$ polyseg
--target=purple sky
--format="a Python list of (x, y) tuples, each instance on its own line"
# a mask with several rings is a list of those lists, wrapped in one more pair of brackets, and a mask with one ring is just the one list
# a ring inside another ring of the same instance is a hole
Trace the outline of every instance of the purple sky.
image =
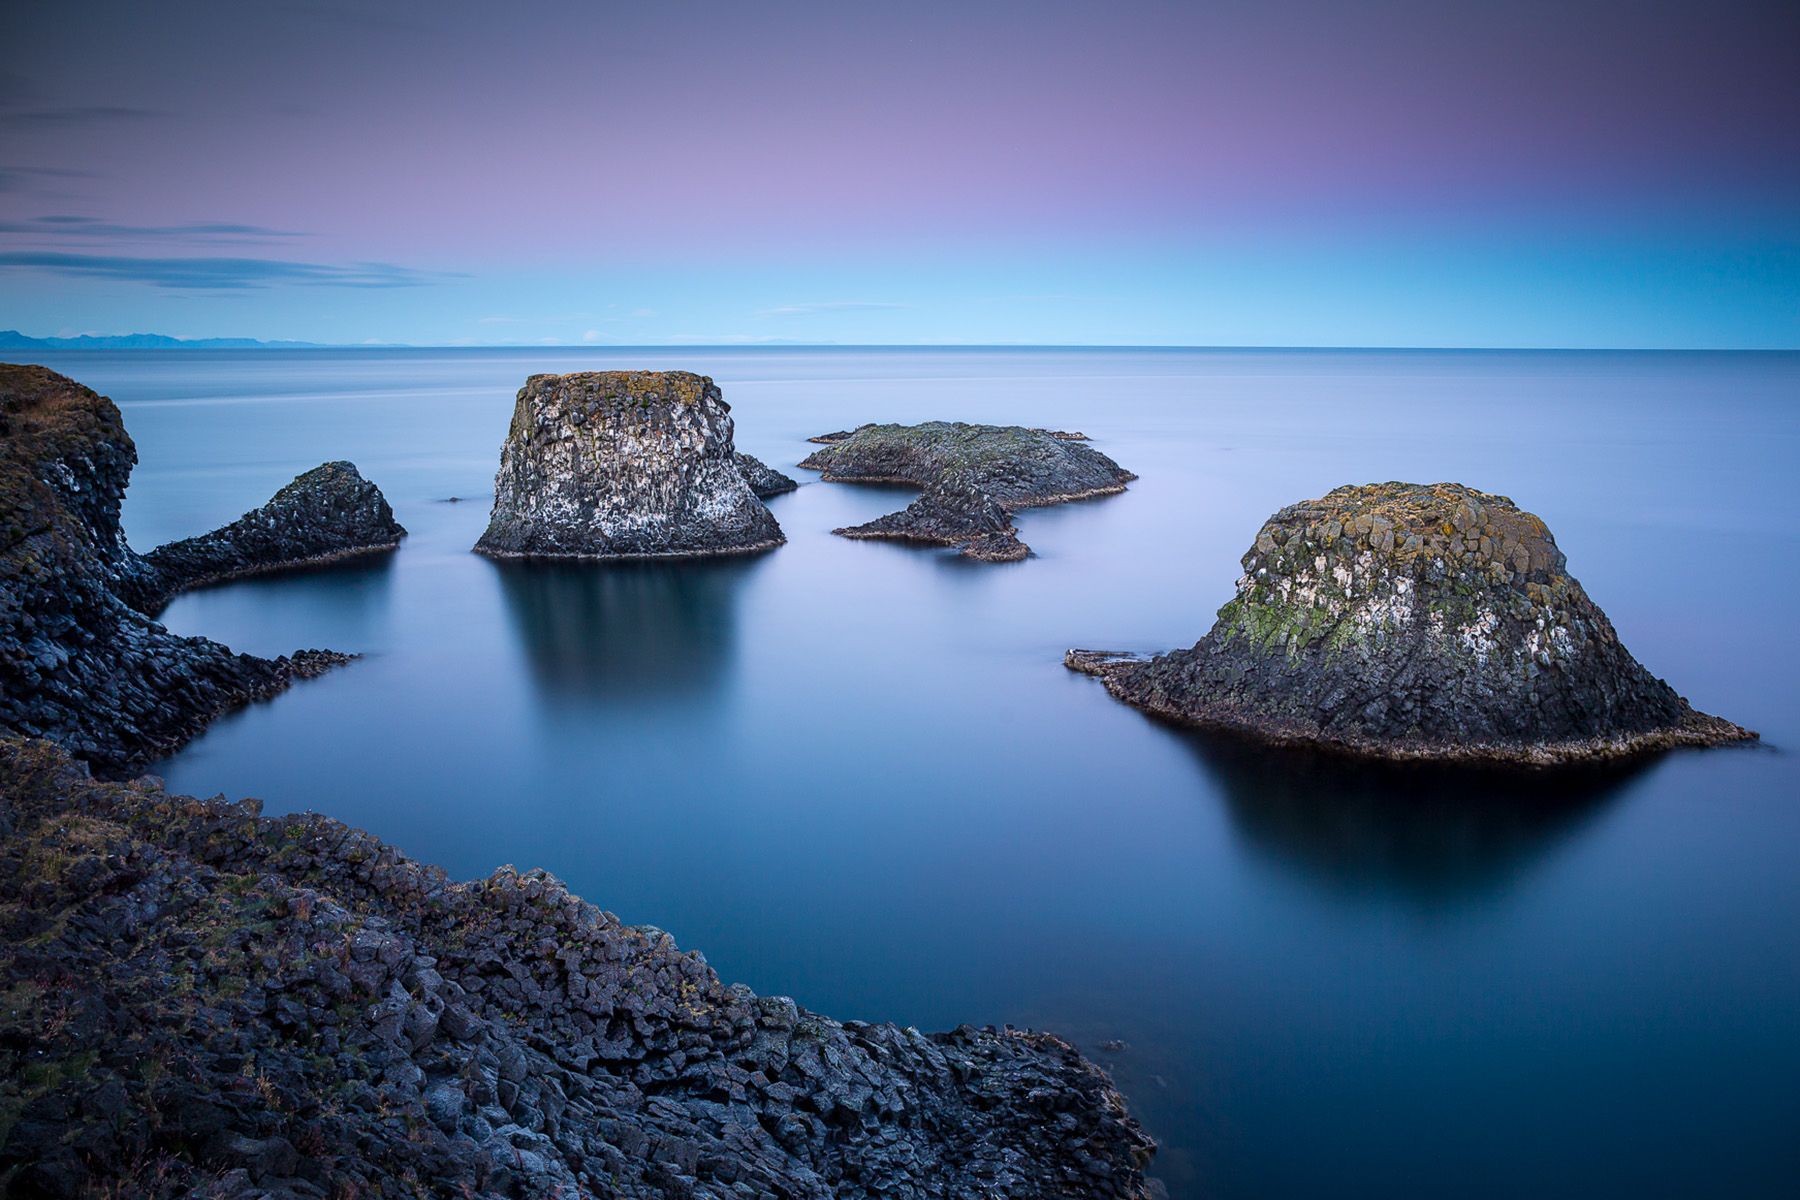
[(1115, 3), (805, 4), (96, 4), (8, 5), (0, 38), (0, 324), (38, 334), (131, 329), (343, 341), (983, 341), (1284, 344), (1800, 346), (1800, 4)]

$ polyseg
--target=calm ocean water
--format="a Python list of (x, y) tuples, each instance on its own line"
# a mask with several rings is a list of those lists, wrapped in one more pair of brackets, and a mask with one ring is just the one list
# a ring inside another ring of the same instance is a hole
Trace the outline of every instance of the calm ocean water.
[[(348, 457), (383, 487), (411, 536), (388, 562), (227, 586), (179, 599), (167, 624), (266, 655), (319, 645), (364, 653), (355, 665), (228, 719), (158, 770), (177, 788), (326, 811), (468, 878), (504, 862), (548, 867), (590, 900), (702, 950), (720, 974), (842, 1018), (1028, 1024), (1064, 1032), (1112, 1071), (1163, 1148), (1158, 1169), (1174, 1195), (1789, 1195), (1800, 1167), (1800, 692), (1793, 606), (1800, 579), (1800, 356), (1730, 354), (546, 349), (542, 350), (53, 353), (39, 359), (115, 397), (141, 452), (125, 522), (139, 549), (227, 522), (318, 461)], [(1357, 769), (1197, 738), (1150, 722), (1059, 664), (1069, 645), (1156, 649), (1194, 642), (1232, 591), (1239, 557), (1268, 513), (1339, 483), (1455, 480), (1506, 494), (1547, 519), (1579, 577), (1638, 657), (1701, 707), (1763, 731), (1761, 748), (1671, 755), (1629, 771), (1546, 779)], [(516, 389), (530, 372), (625, 367), (688, 368), (716, 376), (738, 419), (738, 446), (809, 482), (771, 505), (791, 542), (757, 559), (659, 566), (502, 566), (473, 555)], [(821, 483), (794, 468), (811, 434), (864, 422), (935, 417), (1078, 428), (1141, 478), (1125, 496), (1023, 514), (1019, 527), (1039, 557), (1007, 567), (828, 534), (904, 504), (904, 493)]]

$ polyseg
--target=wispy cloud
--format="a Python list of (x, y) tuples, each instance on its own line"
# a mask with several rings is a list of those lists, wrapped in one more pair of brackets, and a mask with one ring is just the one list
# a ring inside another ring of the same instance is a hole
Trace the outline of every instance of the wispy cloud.
[(323, 264), (256, 258), (224, 257), (141, 257), (40, 252), (0, 253), (0, 270), (36, 271), (65, 277), (110, 279), (176, 290), (225, 291), (254, 289), (282, 285), (360, 288), (391, 288), (427, 285), (451, 277), (383, 263)]
[(98, 178), (97, 173), (75, 169), (7, 166), (0, 166), (0, 192), (24, 192), (29, 191), (54, 192), (55, 188), (44, 189), (44, 185), (70, 180)]
[(757, 311), (754, 315), (758, 317), (779, 317), (841, 312), (900, 310), (910, 307), (904, 304), (868, 301), (829, 301), (786, 305)]
[(90, 217), (69, 215), (50, 215), (20, 221), (0, 222), (0, 234), (31, 236), (54, 240), (75, 239), (168, 240), (198, 242), (287, 239), (308, 236), (303, 233), (249, 224), (220, 222), (194, 222), (171, 225), (147, 226), (121, 224)]
[(0, 124), (16, 128), (52, 128), (61, 129), (103, 123), (145, 121), (169, 115), (158, 110), (127, 106), (89, 105), (16, 109), (12, 111), (0, 111)]

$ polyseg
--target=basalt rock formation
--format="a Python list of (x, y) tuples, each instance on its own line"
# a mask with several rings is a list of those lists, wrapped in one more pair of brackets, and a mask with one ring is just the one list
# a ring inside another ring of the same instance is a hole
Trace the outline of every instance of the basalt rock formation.
[(181, 745), (222, 712), (277, 693), (293, 682), (349, 660), (344, 654), (314, 650), (272, 660), (240, 654), (207, 639), (176, 636), (135, 607), (145, 597), (163, 593), (157, 570), (131, 551), (120, 527), (120, 504), (137, 452), (112, 401), (42, 367), (0, 365), (0, 730), (50, 737), (101, 772), (124, 772)]
[(1630, 656), (1606, 617), (1565, 568), (1565, 558), (1542, 520), (1501, 497), (1457, 484), (1384, 484), (1338, 488), (1322, 498), (1287, 507), (1268, 519), (1243, 559), (1244, 575), (1210, 632), (1194, 646), (1142, 661), (1092, 651), (1069, 651), (1067, 665), (1099, 676), (1114, 695), (1149, 712), (1187, 723), (1382, 758), (1465, 760), (1538, 765), (1615, 758), (1678, 746), (1703, 746), (1756, 737), (1749, 730), (1699, 712)]
[(753, 493), (760, 499), (766, 499), (797, 490), (798, 484), (794, 479), (768, 466), (753, 456), (739, 451), (736, 456), (740, 470)]
[(822, 472), (826, 481), (912, 484), (923, 491), (905, 510), (834, 532), (850, 538), (882, 538), (961, 547), (963, 554), (984, 561), (1015, 561), (1031, 553), (1018, 536), (1011, 517), (1016, 510), (1118, 493), (1136, 476), (1086, 444), (1086, 436), (1032, 428), (933, 422), (913, 426), (872, 424), (808, 439), (823, 445), (799, 464)]
[(274, 571), (324, 564), (392, 550), (406, 534), (379, 488), (362, 477), (352, 462), (328, 462), (296, 477), (262, 507), (211, 533), (163, 545), (144, 556), (154, 575), (154, 590), (136, 599), (139, 607), (154, 614), (173, 594), (191, 588)]
[(1153, 1148), (1104, 1074), (1052, 1035), (966, 1027), (931, 1035), (884, 1024), (840, 1023), (720, 980), (697, 953), (681, 953), (663, 931), (623, 925), (538, 871), (457, 884), (365, 834), (313, 813), (264, 819), (256, 805), (169, 795), (149, 776), (129, 784), (95, 782), (42, 740), (0, 739), (0, 1182), (10, 1196), (201, 1196), (216, 1200), (296, 1200), (319, 1197), (720, 1198), (1149, 1197), (1143, 1172)]
[(498, 557), (640, 558), (701, 556), (755, 552), (773, 547), (785, 540), (774, 517), (753, 492), (734, 448), (731, 412), (712, 379), (685, 372), (611, 372), (532, 376), (520, 391), (502, 455), (491, 522), (474, 549)]

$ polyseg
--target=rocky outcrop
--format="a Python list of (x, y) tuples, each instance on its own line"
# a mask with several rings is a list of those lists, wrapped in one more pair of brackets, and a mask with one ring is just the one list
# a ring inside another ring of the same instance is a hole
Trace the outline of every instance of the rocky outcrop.
[(457, 884), (367, 835), (315, 814), (262, 818), (256, 805), (169, 795), (154, 781), (95, 783), (46, 742), (0, 738), (0, 1175), (14, 1196), (199, 1195), (225, 1200), (335, 1196), (920, 1198), (1145, 1197), (1150, 1145), (1105, 1075), (1052, 1035), (966, 1027), (934, 1035), (884, 1024), (840, 1023), (718, 979), (698, 954), (680, 952), (661, 930), (623, 925), (537, 871)]
[(961, 547), (963, 554), (984, 561), (1013, 561), (1027, 557), (1030, 548), (1019, 540), (1011, 518), (1017, 510), (1122, 492), (1135, 476), (1084, 443), (1086, 436), (1031, 428), (934, 422), (912, 426), (871, 424), (809, 439), (823, 446), (798, 465), (823, 472), (826, 481), (910, 484), (922, 488), (921, 496), (903, 511), (833, 532), (850, 538), (882, 538)]
[(309, 650), (273, 660), (240, 654), (207, 639), (176, 636), (125, 601), (156, 590), (156, 571), (131, 551), (120, 528), (120, 503), (137, 452), (112, 401), (42, 367), (0, 365), (0, 730), (50, 737), (99, 771), (124, 772), (182, 745), (221, 712), (271, 696), (299, 679), (348, 661), (348, 655)]
[(144, 557), (152, 569), (150, 587), (133, 601), (147, 612), (155, 613), (176, 593), (191, 588), (281, 570), (325, 564), (392, 550), (406, 534), (379, 488), (362, 477), (352, 462), (328, 462), (296, 477), (262, 507), (211, 533), (163, 545)]
[(1565, 558), (1542, 520), (1502, 497), (1457, 484), (1383, 484), (1342, 488), (1275, 513), (1242, 559), (1244, 574), (1211, 630), (1196, 646), (1147, 660), (1071, 650), (1067, 665), (1099, 676), (1119, 699), (1176, 721), (1381, 758), (1461, 760), (1546, 765), (1755, 738), (1752, 732), (1698, 711), (1631, 657), (1606, 617), (1565, 568)]
[(731, 412), (711, 379), (689, 373), (615, 371), (533, 376), (519, 392), (496, 483), (496, 498), (489, 526), (475, 547), (478, 552), (501, 557), (635, 558), (704, 556), (761, 551), (785, 540), (775, 519), (753, 492), (734, 450)]
[(798, 485), (795, 480), (768, 466), (758, 459), (746, 453), (737, 452), (736, 459), (740, 470), (754, 495), (760, 499), (766, 499), (797, 490)]

